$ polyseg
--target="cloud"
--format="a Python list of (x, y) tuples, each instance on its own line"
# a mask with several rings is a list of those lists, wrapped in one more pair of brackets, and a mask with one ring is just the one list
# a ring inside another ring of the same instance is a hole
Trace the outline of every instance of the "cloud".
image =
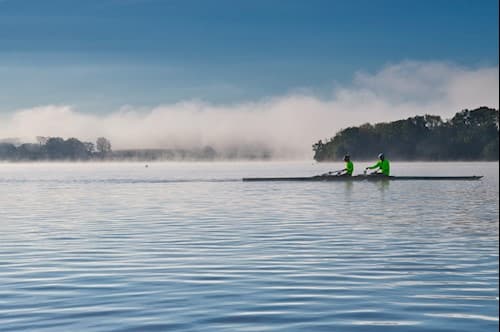
[(126, 106), (111, 113), (99, 115), (84, 113), (73, 107), (65, 105), (49, 105), (14, 111), (0, 119), (0, 137), (18, 137), (25, 141), (32, 140), (37, 136), (52, 136), (73, 137), (94, 141), (97, 136), (109, 137), (115, 149), (132, 148), (186, 148), (211, 146), (220, 151), (246, 147), (270, 150), (276, 158), (311, 158), (311, 144), (318, 140), (333, 136), (341, 128), (369, 122), (389, 121), (421, 114), (435, 114), (448, 118), (461, 109), (482, 106), (499, 107), (499, 82), (498, 67), (472, 69), (441, 62), (406, 62), (386, 66), (376, 73), (357, 72), (351, 85), (337, 87), (328, 98), (319, 98), (311, 94), (293, 94), (238, 104), (216, 105), (200, 101), (187, 101), (145, 109), (136, 109)]

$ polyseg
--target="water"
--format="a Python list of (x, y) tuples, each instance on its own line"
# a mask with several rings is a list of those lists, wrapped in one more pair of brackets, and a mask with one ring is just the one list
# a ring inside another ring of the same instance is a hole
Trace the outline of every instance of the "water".
[(0, 164), (0, 331), (397, 331), (498, 331), (498, 312), (499, 192), (497, 163), (392, 164), (393, 173), (401, 175), (486, 175), (482, 181), (437, 181), (374, 183), (245, 183), (238, 180), (244, 176), (302, 176), (322, 173), (342, 165), (302, 163), (153, 163), (147, 168), (142, 163), (104, 164)]

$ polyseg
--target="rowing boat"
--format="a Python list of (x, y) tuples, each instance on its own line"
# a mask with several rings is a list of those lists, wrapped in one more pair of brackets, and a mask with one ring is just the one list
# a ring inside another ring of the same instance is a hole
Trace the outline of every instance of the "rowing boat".
[(244, 178), (241, 180), (250, 182), (253, 181), (403, 181), (426, 180), (454, 180), (452, 181), (461, 180), (463, 181), (478, 180), (484, 176), (391, 176), (369, 175), (344, 176), (328, 175), (316, 175), (318, 176), (306, 177), (279, 177), (257, 178)]

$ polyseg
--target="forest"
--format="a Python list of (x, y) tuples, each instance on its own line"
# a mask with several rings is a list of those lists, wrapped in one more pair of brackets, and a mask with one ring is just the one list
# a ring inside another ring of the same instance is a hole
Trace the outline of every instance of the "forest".
[(8, 142), (0, 142), (0, 160), (17, 161), (31, 161), (54, 160), (63, 160), (78, 161), (96, 159), (105, 159), (112, 153), (110, 140), (103, 137), (97, 139), (95, 144), (91, 142), (83, 142), (75, 138), (64, 139), (60, 137), (45, 137), (39, 136), (36, 143), (30, 143), (16, 144)]
[(169, 149), (132, 149), (112, 150), (110, 141), (103, 137), (98, 138), (96, 142), (83, 142), (76, 138), (44, 137), (39, 136), (36, 143), (21, 143), (14, 140), (0, 141), (0, 161), (18, 162), (41, 161), (188, 161), (235, 160), (239, 159), (250, 160), (266, 160), (271, 158), (271, 151), (262, 146), (238, 146), (221, 151), (217, 151), (210, 146), (203, 146), (186, 149), (175, 148)]
[(450, 120), (443, 120), (440, 116), (432, 115), (417, 116), (402, 120), (386, 123), (371, 124), (367, 123), (357, 127), (351, 127), (341, 130), (333, 137), (324, 141), (320, 140), (312, 145), (315, 161), (339, 161), (348, 153), (352, 159), (361, 160), (370, 160), (376, 158), (378, 154), (382, 152), (391, 160), (451, 161), (465, 161), (482, 160), (493, 161), (499, 159), (499, 111), (488, 107), (480, 107), (473, 110), (466, 109), (456, 113)]

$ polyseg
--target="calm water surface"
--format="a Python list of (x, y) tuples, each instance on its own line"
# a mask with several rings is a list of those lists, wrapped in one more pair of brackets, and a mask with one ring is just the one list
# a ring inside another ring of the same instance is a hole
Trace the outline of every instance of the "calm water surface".
[(143, 163), (104, 164), (0, 164), (0, 331), (430, 331), (497, 331), (499, 326), (499, 239), (499, 205), (498, 163), (392, 164), (394, 175), (486, 175), (482, 181), (437, 181), (374, 183), (242, 183), (242, 176), (306, 176), (340, 168), (340, 164), (286, 163), (256, 163), (152, 163), (147, 169)]

